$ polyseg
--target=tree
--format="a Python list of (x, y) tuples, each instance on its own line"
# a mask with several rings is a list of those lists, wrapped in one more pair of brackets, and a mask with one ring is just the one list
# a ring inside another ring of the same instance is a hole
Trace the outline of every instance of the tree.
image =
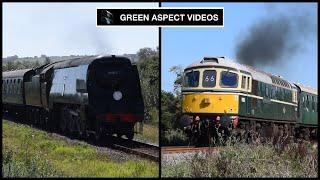
[(176, 80), (174, 82), (174, 90), (177, 95), (180, 95), (182, 85), (183, 77), (183, 69), (180, 65), (178, 66), (174, 66), (169, 69), (169, 72), (172, 72), (176, 74)]
[(45, 64), (50, 64), (51, 62), (50, 58), (46, 56), (45, 59), (44, 65)]
[(153, 122), (153, 123), (158, 122), (159, 108), (159, 54), (158, 50), (154, 50), (150, 48), (143, 48), (138, 51), (138, 58), (137, 65), (139, 73), (140, 78), (140, 82), (142, 90), (142, 95), (143, 97), (146, 110), (146, 121)]
[(32, 67), (35, 68), (39, 67), (40, 65), (39, 61), (37, 59), (33, 64), (32, 62)]
[(5, 67), (6, 71), (10, 71), (15, 69), (15, 65), (14, 61), (8, 61), (6, 64), (6, 69)]

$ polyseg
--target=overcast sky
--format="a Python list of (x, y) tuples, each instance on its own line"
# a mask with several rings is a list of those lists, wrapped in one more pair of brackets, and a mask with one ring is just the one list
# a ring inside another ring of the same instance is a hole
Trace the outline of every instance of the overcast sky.
[(3, 3), (3, 57), (18, 55), (19, 57), (34, 56), (39, 56), (43, 54), (51, 56), (72, 55), (116, 54), (135, 53), (141, 48), (146, 47), (156, 48), (158, 45), (158, 27), (108, 27), (100, 28), (96, 27), (96, 7), (158, 7), (158, 3)]

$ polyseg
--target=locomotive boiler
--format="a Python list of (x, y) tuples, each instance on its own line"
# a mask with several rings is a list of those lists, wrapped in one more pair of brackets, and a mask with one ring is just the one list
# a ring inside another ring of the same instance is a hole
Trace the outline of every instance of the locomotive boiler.
[(30, 69), (7, 72), (3, 72), (2, 91), (3, 112), (18, 116), (20, 120), (43, 127), (50, 130), (57, 130), (63, 133), (69, 134), (86, 135), (92, 133), (98, 138), (107, 134), (116, 134), (120, 136), (124, 135), (131, 140), (134, 136), (134, 127), (136, 123), (144, 120), (144, 105), (141, 92), (140, 81), (137, 66), (124, 56), (93, 56), (50, 63), (34, 69)]

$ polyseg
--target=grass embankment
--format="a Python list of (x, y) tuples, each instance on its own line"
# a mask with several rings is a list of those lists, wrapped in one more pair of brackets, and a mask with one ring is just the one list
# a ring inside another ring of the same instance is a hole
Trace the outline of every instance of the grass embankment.
[(271, 144), (260, 144), (256, 145), (239, 143), (235, 145), (222, 147), (217, 154), (209, 154), (201, 155), (197, 154), (187, 157), (185, 156), (175, 160), (162, 161), (162, 177), (318, 177), (318, 157), (317, 148), (313, 147), (308, 143), (305, 142), (300, 144), (291, 144), (284, 147), (275, 146)]
[(133, 159), (129, 160), (114, 160), (114, 157), (111, 158), (106, 152), (102, 152), (95, 148), (84, 143), (76, 144), (72, 144), (60, 139), (51, 136), (46, 132), (35, 129), (28, 126), (14, 123), (9, 121), (3, 120), (3, 147), (2, 151), (3, 155), (3, 164), (2, 171), (4, 177), (51, 177), (55, 176), (74, 177), (158, 177), (158, 163), (142, 160)]
[(135, 134), (135, 139), (148, 142), (155, 144), (159, 144), (159, 130), (158, 126), (146, 124), (144, 124), (143, 127), (143, 134)]

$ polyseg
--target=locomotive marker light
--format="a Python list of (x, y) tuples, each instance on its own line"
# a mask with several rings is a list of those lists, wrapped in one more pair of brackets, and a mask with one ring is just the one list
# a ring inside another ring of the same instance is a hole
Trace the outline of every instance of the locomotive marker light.
[(122, 98), (122, 93), (119, 91), (115, 91), (113, 94), (113, 98), (118, 101)]

